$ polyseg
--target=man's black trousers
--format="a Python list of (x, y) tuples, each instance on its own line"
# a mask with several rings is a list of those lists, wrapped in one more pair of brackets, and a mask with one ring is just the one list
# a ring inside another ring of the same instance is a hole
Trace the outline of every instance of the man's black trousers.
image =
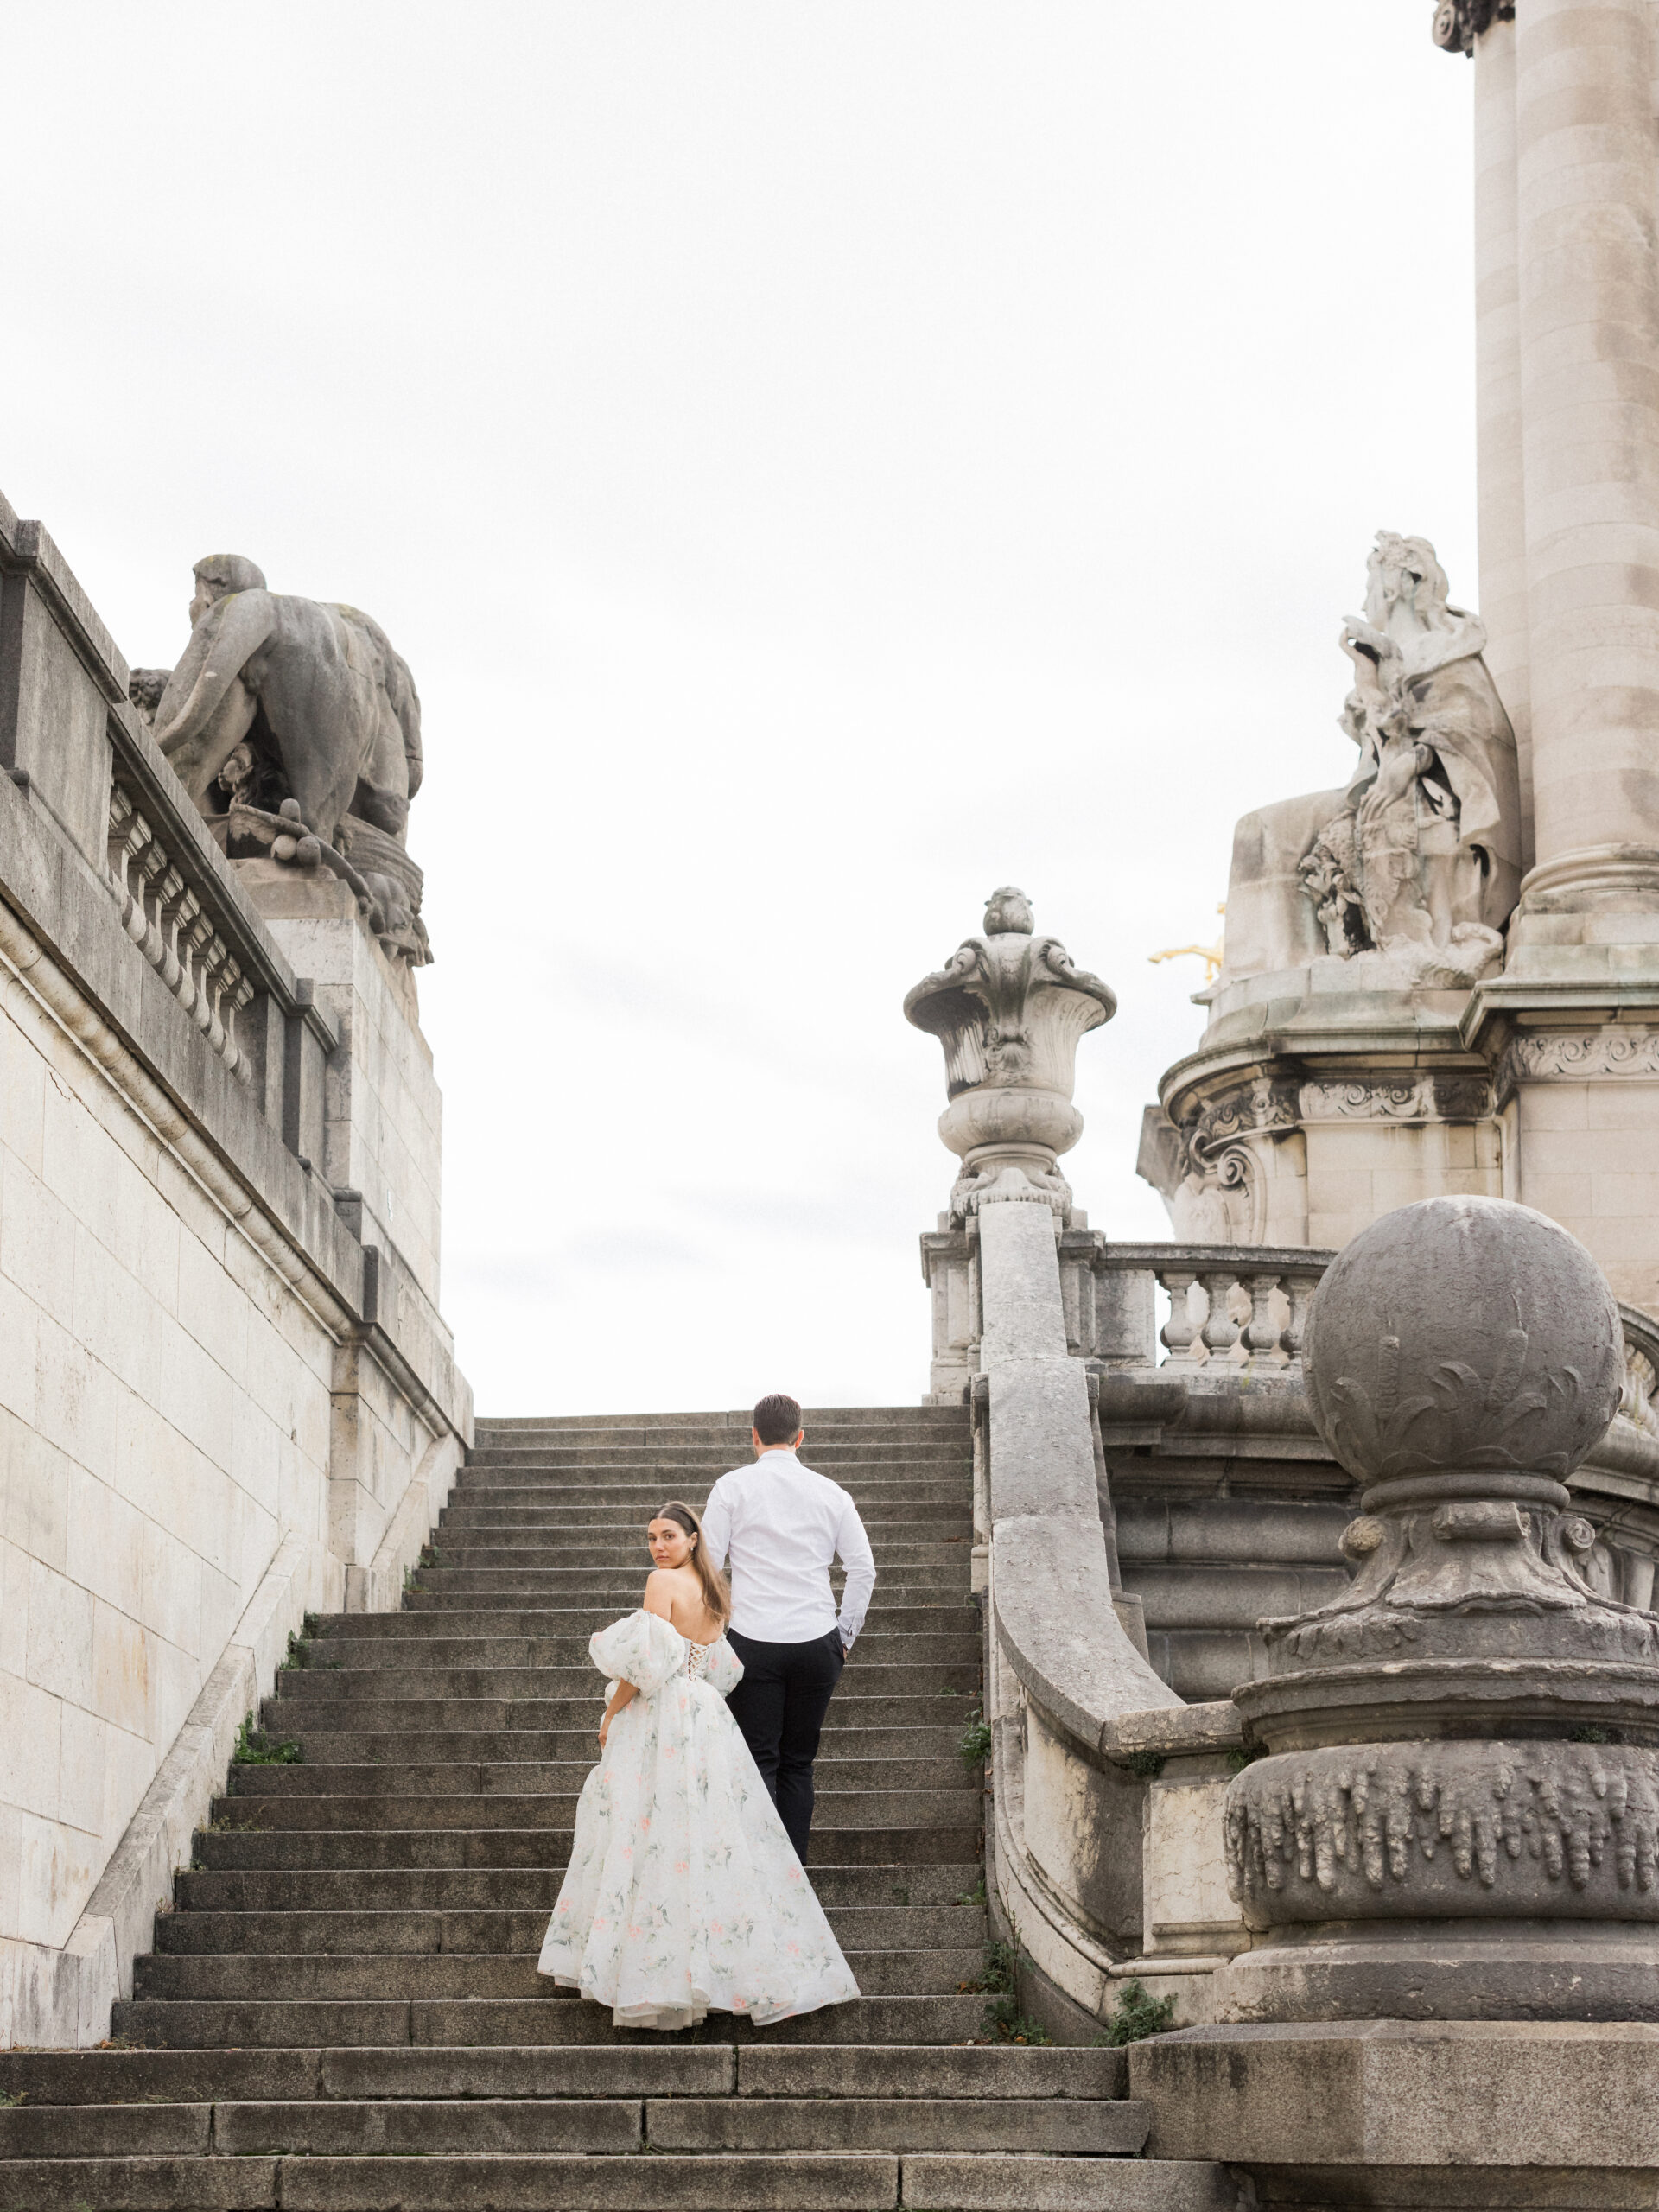
[(744, 1676), (728, 1702), (800, 1860), (805, 1863), (814, 1803), (813, 1765), (823, 1719), (845, 1661), (838, 1629), (821, 1637), (796, 1643), (763, 1642), (728, 1630), (728, 1641), (744, 1667)]

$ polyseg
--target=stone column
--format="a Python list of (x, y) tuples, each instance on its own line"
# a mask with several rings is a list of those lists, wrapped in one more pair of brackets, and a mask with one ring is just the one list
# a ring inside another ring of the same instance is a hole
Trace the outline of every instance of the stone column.
[(1516, 736), (1522, 800), (1522, 867), (1529, 869), (1534, 861), (1525, 484), (1522, 449), (1516, 175), (1516, 43), (1514, 21), (1494, 21), (1475, 45), (1475, 202), (1477, 312), (1477, 412), (1480, 610), (1487, 632), (1485, 658)]
[[(1495, 24), (1480, 41), (1501, 73), (1503, 41), (1514, 36), (1521, 387), (1523, 429), (1535, 859), (1512, 937), (1510, 973), (1572, 976), (1650, 963), (1616, 958), (1606, 949), (1659, 941), (1659, 277), (1653, 0), (1522, 0), (1512, 30)], [(1587, 957), (1563, 957), (1567, 946), (1598, 948)]]
[(1631, 2020), (1659, 2018), (1659, 1621), (1599, 1594), (1587, 1573), (1595, 1529), (1573, 1509), (1566, 1478), (1605, 1434), (1618, 1402), (1623, 1366), (1619, 1313), (1583, 1246), (1542, 1215), (1499, 1199), (1438, 1198), (1383, 1217), (1344, 1249), (1315, 1294), (1304, 1359), (1310, 1411), (1332, 1452), (1366, 1487), (1342, 1548), (1357, 1572), (1342, 1597), (1300, 1618), (1263, 1623), (1268, 1673), (1234, 1693), (1249, 1740), (1268, 1751), (1230, 1785), (1226, 1818), (1230, 1886), (1257, 1942), (1217, 1978), (1223, 2018), (1267, 2021), (1373, 2018)]

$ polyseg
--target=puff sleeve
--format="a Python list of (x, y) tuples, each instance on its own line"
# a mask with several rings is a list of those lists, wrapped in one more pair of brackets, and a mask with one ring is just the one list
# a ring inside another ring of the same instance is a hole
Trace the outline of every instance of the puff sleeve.
[(666, 1621), (641, 1609), (593, 1635), (589, 1643), (590, 1657), (600, 1672), (612, 1680), (631, 1683), (643, 1695), (651, 1695), (685, 1664), (686, 1643)]

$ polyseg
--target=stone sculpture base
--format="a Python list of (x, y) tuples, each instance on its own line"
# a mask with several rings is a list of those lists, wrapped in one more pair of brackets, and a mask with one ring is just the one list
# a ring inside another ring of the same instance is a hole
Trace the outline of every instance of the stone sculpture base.
[(1285, 1930), (1235, 1958), (1216, 1975), (1212, 2002), (1220, 2020), (1253, 2023), (1335, 2022), (1384, 2017), (1451, 2021), (1659, 2021), (1659, 1929), (1637, 1923), (1592, 1923), (1535, 1920), (1402, 1922), (1395, 1930), (1355, 1923), (1350, 1934), (1323, 1923), (1294, 1933)]
[(415, 977), (405, 962), (387, 957), (362, 914), (348, 885), (322, 868), (302, 869), (266, 860), (234, 861), (238, 878), (290, 962), (340, 1030), (340, 1046), (331, 1057), (320, 1097), (302, 1108), (315, 1114), (300, 1147), (361, 1239), (395, 1249), (435, 1313), (438, 1294), (442, 1103), (429, 1049), (420, 1029)]
[(1130, 2047), (1130, 2094), (1154, 2107), (1149, 2157), (1158, 2159), (1222, 2158), (1251, 2181), (1258, 2205), (1423, 2212), (1510, 2212), (1546, 2205), (1554, 2212), (1630, 2212), (1659, 2203), (1659, 2028), (1630, 2022), (1590, 2026), (1524, 2023), (1427, 2024), (1393, 2018), (1345, 2025), (1190, 2029)]

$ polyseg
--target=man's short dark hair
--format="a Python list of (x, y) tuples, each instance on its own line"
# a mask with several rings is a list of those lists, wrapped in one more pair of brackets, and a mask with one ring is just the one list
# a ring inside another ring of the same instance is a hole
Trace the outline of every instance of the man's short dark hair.
[(791, 1445), (802, 1429), (802, 1408), (796, 1400), (787, 1395), (774, 1393), (763, 1397), (753, 1408), (753, 1427), (763, 1446)]

